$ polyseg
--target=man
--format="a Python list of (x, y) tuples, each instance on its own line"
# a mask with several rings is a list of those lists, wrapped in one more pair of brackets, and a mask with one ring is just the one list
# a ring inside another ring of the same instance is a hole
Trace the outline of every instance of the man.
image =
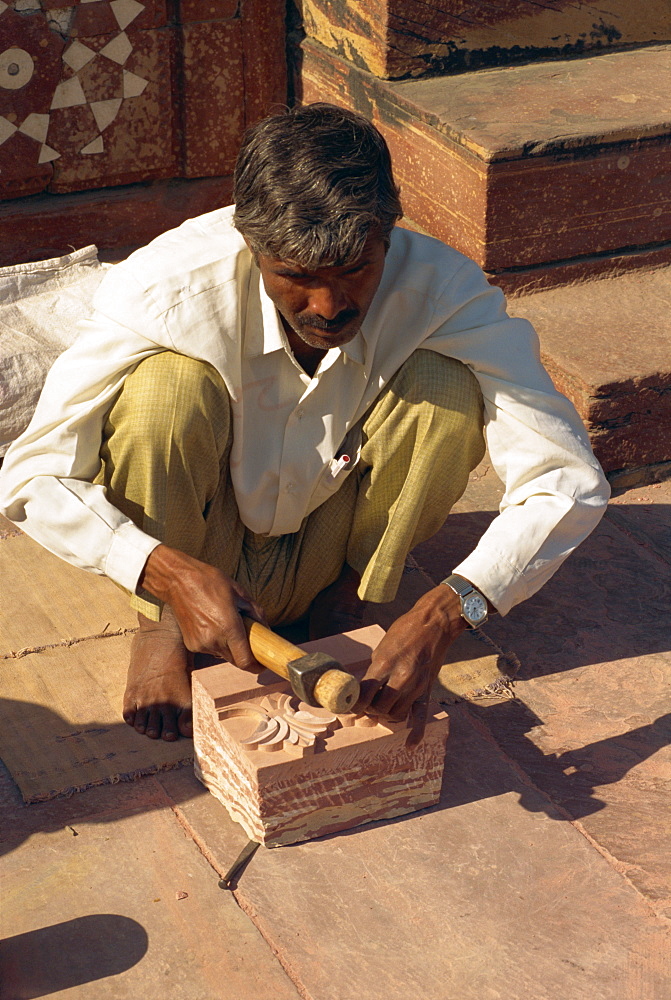
[(361, 710), (398, 719), (411, 715), (411, 743), (422, 737), (428, 691), (450, 643), (467, 625), (478, 626), (493, 609), (505, 613), (540, 587), (599, 520), (609, 492), (575, 410), (555, 389), (539, 362), (537, 338), (527, 322), (506, 317), (503, 296), (471, 261), (437, 241), (395, 227), (401, 208), (385, 141), (366, 119), (334, 106), (318, 104), (272, 116), (247, 131), (235, 171), (235, 206), (187, 222), (136, 253), (106, 275), (77, 343), (54, 364), (31, 426), (8, 453), (0, 482), (1, 502), (7, 516), (62, 559), (109, 577), (129, 592), (140, 622), (131, 657), (123, 718), (140, 733), (169, 740), (191, 734), (189, 671), (193, 652), (208, 652), (256, 668), (239, 615), (241, 609), (274, 625), (308, 616), (313, 637), (356, 625), (364, 601), (386, 602), (394, 598), (408, 551), (439, 529), (484, 451), (483, 419), (494, 467), (507, 486), (501, 512), (466, 561), (445, 567), (447, 581), (431, 589), (391, 627), (376, 652), (362, 688)]

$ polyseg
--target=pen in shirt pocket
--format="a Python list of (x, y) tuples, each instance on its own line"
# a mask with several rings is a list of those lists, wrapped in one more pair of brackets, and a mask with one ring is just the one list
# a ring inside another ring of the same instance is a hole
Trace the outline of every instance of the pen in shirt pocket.
[(344, 454), (334, 460), (335, 463), (332, 468), (332, 474), (334, 478), (344, 469), (350, 464), (351, 459), (348, 454)]

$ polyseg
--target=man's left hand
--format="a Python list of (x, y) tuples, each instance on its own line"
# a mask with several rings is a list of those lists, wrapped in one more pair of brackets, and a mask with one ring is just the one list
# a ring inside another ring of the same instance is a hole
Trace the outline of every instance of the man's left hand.
[(448, 587), (441, 583), (421, 597), (412, 609), (394, 622), (374, 652), (370, 666), (361, 682), (361, 695), (355, 711), (402, 722), (410, 714), (410, 730), (406, 745), (415, 746), (422, 740), (426, 723), (431, 689), (443, 663), (445, 652), (450, 645), (467, 626), (462, 618), (459, 597)]

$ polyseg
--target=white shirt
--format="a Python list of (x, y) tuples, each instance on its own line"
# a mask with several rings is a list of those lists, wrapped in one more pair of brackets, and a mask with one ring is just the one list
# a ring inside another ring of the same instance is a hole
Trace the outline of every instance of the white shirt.
[[(416, 348), (427, 348), (461, 360), (474, 371), (483, 392), (487, 441), (495, 470), (506, 486), (500, 513), (462, 564), (444, 567), (469, 579), (503, 613), (535, 592), (599, 521), (609, 490), (575, 409), (555, 388), (540, 363), (537, 337), (527, 321), (507, 317), (504, 298), (472, 261), (438, 241), (398, 228), (393, 232), (381, 282), (359, 334), (347, 345), (329, 350), (311, 379), (291, 354), (280, 320), (244, 242), (233, 226), (231, 207), (185, 222), (111, 269), (97, 290), (92, 317), (84, 322), (76, 343), (59, 357), (51, 369), (31, 425), (9, 450), (0, 477), (0, 510), (49, 550), (73, 564), (106, 576), (133, 592), (148, 555), (158, 543), (107, 502), (103, 487), (90, 483), (98, 471), (103, 422), (126, 376), (146, 357), (167, 349), (209, 362), (222, 375), (231, 398), (234, 433), (230, 472), (242, 521), (255, 532), (273, 535), (296, 532), (305, 516), (325, 500), (354, 468), (359, 446), (352, 429), (395, 372)], [(335, 457), (343, 449), (354, 456), (349, 466), (339, 471)]]

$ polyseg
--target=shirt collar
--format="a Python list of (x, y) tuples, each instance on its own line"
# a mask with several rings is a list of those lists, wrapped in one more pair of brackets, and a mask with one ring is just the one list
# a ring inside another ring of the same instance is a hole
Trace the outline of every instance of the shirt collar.
[[(251, 358), (281, 350), (292, 356), (278, 311), (266, 292), (257, 267), (252, 264), (250, 279), (244, 352), (245, 356)], [(351, 341), (339, 348), (332, 349), (336, 354), (343, 353), (348, 360), (361, 365), (365, 364), (366, 343), (360, 330)], [(331, 352), (327, 352), (327, 359)]]

